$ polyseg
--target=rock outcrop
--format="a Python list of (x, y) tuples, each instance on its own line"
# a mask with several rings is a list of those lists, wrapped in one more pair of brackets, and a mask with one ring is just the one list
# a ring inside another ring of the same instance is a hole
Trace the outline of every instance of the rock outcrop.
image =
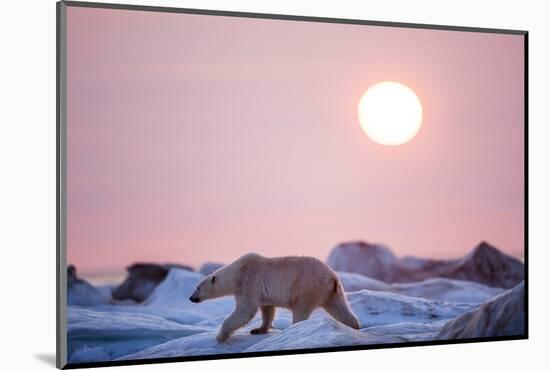
[(398, 258), (386, 247), (360, 242), (342, 243), (334, 248), (326, 261), (334, 270), (343, 272), (356, 273), (388, 283), (400, 283), (422, 281), (429, 279), (442, 277), (457, 280), (473, 281), (492, 287), (510, 289), (524, 279), (524, 264), (517, 259), (501, 252), (496, 248), (485, 242), (481, 243), (463, 258), (446, 260), (421, 259), (412, 257)]
[(380, 245), (370, 244), (360, 241), (342, 243), (334, 248), (328, 257), (327, 264), (336, 271), (340, 271), (360, 274), (368, 277), (387, 282), (392, 282), (396, 278), (395, 274), (398, 270), (398, 259), (389, 248)]
[(520, 261), (512, 257), (501, 252), (496, 248), (485, 242), (482, 242), (463, 258), (453, 263), (451, 263), (442, 271), (440, 276), (454, 279), (475, 281), (493, 287), (501, 287), (509, 289), (515, 286), (524, 279), (524, 264)]
[(114, 289), (112, 295), (115, 300), (124, 300), (129, 299), (140, 303), (146, 300), (152, 292), (166, 277), (171, 268), (178, 268), (191, 271), (192, 269), (187, 266), (175, 264), (169, 264), (137, 263), (127, 267), (128, 276), (119, 286)]
[(523, 281), (514, 288), (503, 293), (481, 305), (478, 309), (468, 312), (446, 323), (442, 328), (438, 335), (438, 339), (456, 339), (507, 336), (515, 336), (525, 334), (525, 316), (524, 283)]

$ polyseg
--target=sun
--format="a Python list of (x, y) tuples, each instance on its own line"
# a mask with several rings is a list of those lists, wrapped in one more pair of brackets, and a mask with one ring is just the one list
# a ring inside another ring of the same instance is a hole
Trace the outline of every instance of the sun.
[(359, 100), (358, 108), (359, 122), (362, 128), (369, 138), (378, 143), (384, 145), (400, 145), (408, 142), (414, 138), (421, 128), (423, 116), (423, 109), (420, 100), (413, 90), (401, 83), (389, 81), (384, 81), (373, 85), (369, 87)]

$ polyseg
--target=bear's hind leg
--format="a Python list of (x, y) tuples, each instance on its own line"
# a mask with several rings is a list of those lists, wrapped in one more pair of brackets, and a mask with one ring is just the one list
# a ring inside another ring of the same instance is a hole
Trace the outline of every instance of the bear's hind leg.
[(313, 311), (312, 309), (308, 308), (294, 308), (296, 309), (292, 309), (293, 319), (293, 324), (294, 324), (301, 321), (307, 320), (310, 316)]
[(262, 307), (261, 305), (262, 321), (262, 325), (259, 327), (251, 330), (250, 333), (253, 334), (263, 334), (268, 332), (271, 327), (275, 314), (275, 306), (267, 305), (263, 305)]
[(258, 305), (247, 303), (237, 301), (236, 307), (232, 314), (225, 319), (219, 332), (216, 338), (220, 343), (228, 339), (231, 334), (236, 330), (247, 324), (253, 318), (256, 313), (258, 309)]
[(357, 329), (361, 328), (359, 322), (357, 318), (350, 309), (344, 297), (340, 295), (336, 295), (330, 299), (322, 306), (325, 311), (330, 314), (333, 318), (342, 323), (352, 328)]

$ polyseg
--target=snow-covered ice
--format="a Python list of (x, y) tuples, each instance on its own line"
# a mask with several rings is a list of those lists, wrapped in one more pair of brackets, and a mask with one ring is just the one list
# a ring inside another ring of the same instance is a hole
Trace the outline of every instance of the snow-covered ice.
[(432, 278), (420, 282), (408, 283), (397, 283), (391, 284), (391, 291), (395, 293), (416, 297), (420, 297), (428, 299), (447, 302), (466, 303), (481, 303), (503, 292), (505, 289), (499, 288), (489, 287), (485, 285), (470, 281), (456, 280), (445, 278)]
[[(188, 299), (204, 275), (200, 273), (172, 267), (164, 280), (155, 288), (144, 302), (125, 301), (119, 302), (107, 298), (109, 289), (83, 285), (83, 289), (74, 291), (68, 307), (67, 324), (68, 329), (69, 359), (70, 363), (129, 359), (174, 357), (228, 353), (253, 352), (308, 348), (324, 348), (328, 347), (431, 340), (437, 337), (444, 327), (454, 323), (453, 332), (464, 320), (455, 319), (461, 317), (468, 318), (486, 302), (503, 293), (503, 289), (490, 287), (474, 282), (438, 277), (410, 283), (388, 283), (369, 277), (348, 272), (338, 272), (347, 293), (348, 300), (361, 325), (361, 330), (354, 330), (334, 320), (321, 309), (316, 310), (308, 320), (293, 325), (290, 311), (278, 308), (272, 329), (268, 334), (252, 335), (248, 331), (260, 324), (261, 317), (260, 313), (245, 327), (240, 329), (222, 345), (215, 340), (222, 321), (234, 310), (234, 299), (229, 297), (193, 304)], [(421, 263), (410, 260), (411, 265)]]
[(348, 293), (347, 296), (353, 311), (359, 319), (362, 328), (380, 325), (387, 325), (401, 322), (422, 323), (428, 323), (453, 318), (468, 311), (476, 308), (479, 304), (463, 303), (453, 303), (429, 300), (421, 298), (405, 296), (393, 293), (363, 290), (356, 292)]
[(387, 291), (391, 290), (391, 284), (386, 283), (382, 281), (359, 274), (347, 272), (337, 271), (339, 277), (346, 292), (351, 292), (366, 289), (370, 290), (383, 291)]
[(81, 283), (76, 283), (72, 284), (68, 289), (67, 296), (67, 302), (69, 305), (88, 306), (94, 306), (100, 304), (107, 304), (111, 299), (111, 287), (102, 287), (98, 288), (93, 286), (87, 282), (83, 282)]
[(449, 278), (431, 278), (420, 282), (404, 283), (387, 283), (355, 273), (337, 272), (346, 291), (351, 292), (365, 289), (379, 291), (391, 292), (407, 296), (423, 298), (447, 302), (462, 303), (481, 303), (503, 292), (503, 288), (490, 287), (479, 283), (469, 281), (448, 279)]
[(69, 362), (110, 360), (168, 340), (200, 333), (208, 330), (202, 327), (185, 325), (153, 315), (134, 312), (125, 312), (121, 310), (95, 310), (81, 307), (69, 306), (67, 317), (68, 326), (67, 333), (69, 340)]
[(273, 330), (266, 334), (258, 335), (250, 335), (242, 330), (222, 344), (218, 343), (215, 338), (216, 332), (200, 334), (170, 341), (118, 359), (122, 360), (135, 359), (201, 355), (221, 353), (252, 352), (314, 348), (371, 344), (378, 343), (389, 343), (403, 341), (399, 338), (386, 335), (382, 333), (370, 333), (354, 330), (326, 316), (317, 315), (317, 316), (290, 326), (284, 330)]

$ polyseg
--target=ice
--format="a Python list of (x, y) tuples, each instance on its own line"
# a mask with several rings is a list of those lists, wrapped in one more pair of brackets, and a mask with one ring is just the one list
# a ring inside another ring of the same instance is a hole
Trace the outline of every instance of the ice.
[(376, 279), (355, 273), (353, 273), (338, 271), (337, 273), (341, 281), (345, 291), (349, 292), (361, 290), (365, 289), (381, 291), (387, 291), (391, 289), (391, 285)]
[(228, 353), (235, 353), (242, 352), (247, 348), (273, 334), (273, 333), (262, 335), (251, 335), (247, 333), (239, 333), (233, 336), (222, 344), (218, 343), (216, 339), (217, 333), (213, 331), (208, 333), (199, 334), (178, 339), (154, 346), (130, 355), (124, 356), (117, 360), (170, 357), (183, 356), (187, 356)]
[(463, 313), (476, 308), (479, 304), (461, 303), (453, 303), (429, 300), (421, 298), (411, 297), (393, 293), (363, 290), (356, 292), (348, 293), (347, 296), (353, 311), (359, 319), (362, 328), (373, 326), (393, 324), (402, 322), (423, 323), (428, 323), (453, 318)]
[(215, 338), (216, 333), (205, 333), (191, 336), (167, 342), (130, 355), (119, 358), (119, 360), (201, 355), (222, 353), (254, 352), (327, 347), (344, 346), (379, 343), (400, 342), (399, 338), (390, 336), (380, 333), (371, 334), (352, 329), (326, 316), (319, 316), (295, 324), (284, 330), (273, 330), (266, 334), (258, 335), (249, 335), (242, 330), (222, 344), (218, 343)]
[(416, 297), (448, 302), (463, 303), (481, 303), (503, 292), (504, 288), (495, 288), (474, 282), (444, 278), (433, 278), (418, 282), (406, 283), (396, 283), (390, 284), (378, 280), (354, 273), (338, 272), (338, 274), (346, 291), (351, 292), (364, 289), (397, 293), (402, 295)]
[(234, 307), (234, 298), (228, 297), (204, 302), (199, 305), (189, 301), (189, 298), (203, 276), (199, 273), (176, 268), (172, 268), (163, 282), (160, 283), (146, 300), (142, 303), (138, 303), (131, 301), (118, 302), (111, 304), (101, 304), (94, 306), (94, 310), (101, 312), (114, 312), (143, 313), (156, 316), (182, 324), (186, 324), (193, 325), (220, 317), (224, 317), (230, 314)]
[[(217, 343), (215, 337), (226, 315), (212, 317), (192, 325), (186, 325), (150, 314), (125, 312), (129, 307), (117, 306), (116, 310), (99, 312), (82, 308), (73, 308), (69, 318), (69, 334), (78, 345), (71, 357), (71, 361), (98, 355), (98, 360), (127, 359), (201, 355), (219, 353), (236, 353), (246, 351), (268, 351), (286, 349), (326, 347), (432, 339), (444, 323), (450, 319), (478, 306), (474, 304), (454, 304), (404, 296), (393, 293), (363, 290), (347, 294), (352, 308), (359, 319), (362, 329), (358, 331), (337, 322), (320, 309), (316, 310), (309, 320), (291, 326), (291, 312), (278, 308), (273, 329), (266, 335), (252, 335), (248, 332), (258, 325), (261, 319), (259, 314), (246, 327), (239, 330), (224, 344)], [(183, 317), (187, 312), (195, 314), (195, 308), (202, 305), (181, 304)], [(144, 312), (152, 308), (142, 304)], [(219, 300), (211, 302), (219, 305), (224, 303)], [(94, 347), (102, 347), (102, 351)]]
[(81, 282), (77, 283), (71, 284), (67, 291), (67, 302), (69, 305), (88, 306), (94, 306), (100, 304), (104, 304), (108, 303), (111, 299), (111, 291), (110, 287), (97, 288), (93, 286), (87, 282)]
[(399, 342), (400, 339), (382, 333), (370, 334), (350, 328), (331, 318), (325, 316), (321, 316), (297, 323), (282, 331), (274, 333), (262, 341), (248, 348), (244, 351), (251, 352), (312, 348), (323, 348), (340, 346), (363, 345), (367, 344)]
[(459, 303), (481, 303), (503, 292), (505, 289), (492, 287), (474, 282), (461, 280), (456, 280), (445, 278), (432, 278), (420, 282), (408, 283), (397, 283), (391, 284), (391, 291), (395, 293), (416, 297), (420, 297), (434, 300)]
[(396, 283), (390, 284), (362, 275), (346, 272), (337, 272), (346, 292), (352, 292), (364, 289), (402, 294), (406, 296), (430, 299), (430, 300), (457, 303), (479, 303), (484, 302), (503, 292), (504, 289), (491, 287), (471, 281), (457, 280), (442, 278), (434, 278), (412, 283)]
[(69, 358), (69, 362), (73, 363), (84, 362), (92, 362), (103, 361), (112, 359), (113, 355), (114, 354), (110, 354), (106, 347), (94, 346), (90, 347), (87, 345), (85, 345), (71, 353)]
[(149, 336), (152, 334), (160, 334), (174, 332), (194, 333), (204, 331), (198, 326), (192, 326), (180, 324), (163, 318), (158, 316), (141, 313), (134, 313), (119, 311), (103, 312), (85, 308), (71, 307), (68, 311), (67, 320), (70, 324), (68, 327), (68, 335), (75, 337), (95, 336), (98, 333), (105, 333), (109, 332), (111, 336), (119, 335), (128, 336)]
[(439, 339), (473, 338), (486, 337), (509, 336), (525, 335), (525, 317), (524, 282), (521, 282), (515, 287), (481, 305), (479, 308), (474, 311), (468, 312), (454, 319), (446, 324), (438, 335)]
[[(328, 347), (432, 340), (440, 337), (446, 327), (448, 332), (459, 333), (482, 316), (476, 312), (494, 311), (499, 305), (482, 303), (496, 301), (507, 294), (499, 295), (504, 290), (469, 281), (461, 281), (440, 277), (412, 283), (388, 283), (354, 273), (338, 272), (352, 309), (360, 321), (361, 329), (355, 330), (336, 321), (321, 309), (316, 309), (309, 319), (293, 325), (291, 311), (278, 308), (272, 330), (267, 334), (251, 335), (249, 330), (260, 325), (261, 317), (259, 312), (250, 323), (236, 332), (224, 343), (217, 343), (216, 336), (223, 321), (235, 309), (234, 297), (228, 297), (195, 304), (188, 299), (204, 275), (199, 273), (172, 267), (166, 277), (141, 304), (131, 301), (120, 302), (96, 298), (98, 292), (109, 292), (107, 288), (94, 288), (80, 292), (79, 300), (88, 305), (76, 304), (74, 299), (69, 302), (67, 320), (70, 363), (147, 358), (176, 357), (228, 353), (255, 352), (307, 348), (324, 348)], [(508, 321), (517, 327), (518, 315), (522, 315), (521, 310), (512, 310), (517, 298), (504, 305), (510, 314), (494, 325), (505, 328)], [(492, 323), (491, 316), (483, 315), (483, 320)], [(519, 297), (521, 293), (515, 293), (513, 297)]]
[[(210, 322), (205, 326), (213, 328), (207, 332), (170, 341), (118, 359), (133, 359), (201, 355), (219, 353), (255, 352), (307, 348), (315, 348), (397, 342), (433, 339), (443, 325), (448, 320), (476, 307), (476, 304), (452, 304), (411, 297), (406, 297), (392, 293), (364, 290), (347, 294), (353, 310), (360, 320), (363, 329), (359, 331), (348, 327), (334, 320), (321, 310), (316, 310), (310, 319), (291, 326), (291, 314), (286, 310), (278, 309), (273, 331), (263, 335), (250, 335), (248, 331), (259, 323), (258, 315), (253, 322), (235, 333), (227, 342), (220, 344), (216, 342), (217, 326)], [(214, 323), (221, 324), (221, 320)]]
[(361, 330), (364, 332), (372, 335), (377, 334), (382, 334), (391, 336), (395, 339), (398, 339), (405, 342), (414, 341), (425, 341), (432, 340), (436, 338), (440, 330), (447, 321), (447, 319), (430, 323), (415, 322), (403, 322), (392, 324), (371, 327)]
[(202, 274), (180, 269), (172, 269), (164, 281), (158, 286), (144, 303), (143, 309), (147, 312), (153, 313), (162, 317), (184, 324), (196, 324), (202, 322), (206, 322), (214, 318), (225, 317), (232, 312), (235, 304), (233, 297), (227, 297), (203, 302), (199, 304), (190, 302), (189, 299), (198, 284), (204, 277)]
[(70, 362), (91, 361), (106, 361), (165, 341), (206, 331), (206, 329), (199, 326), (184, 325), (153, 315), (120, 311), (104, 311), (78, 307), (69, 307), (67, 317), (68, 327), (67, 331), (69, 346), (68, 350)]

